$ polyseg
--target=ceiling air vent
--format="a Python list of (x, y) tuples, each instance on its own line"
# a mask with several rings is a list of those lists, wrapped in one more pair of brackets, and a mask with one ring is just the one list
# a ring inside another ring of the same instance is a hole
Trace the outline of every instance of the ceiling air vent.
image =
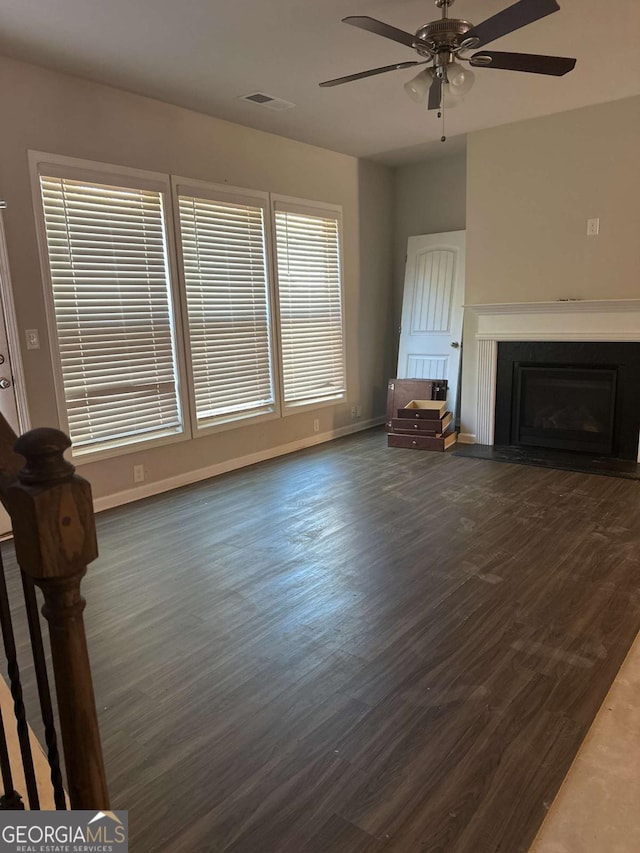
[(269, 109), (278, 111), (290, 109), (296, 106), (294, 103), (263, 93), (259, 92), (240, 97), (241, 99), (249, 102), (254, 103)]

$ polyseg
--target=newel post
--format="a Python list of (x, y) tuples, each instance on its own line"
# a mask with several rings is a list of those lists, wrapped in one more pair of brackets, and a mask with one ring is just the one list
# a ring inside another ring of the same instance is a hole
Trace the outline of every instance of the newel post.
[(71, 443), (65, 434), (55, 429), (43, 428), (30, 431), (19, 438), (14, 450), (25, 458), (26, 463), (6, 492), (12, 519), (17, 559), (22, 571), (31, 577), (44, 595), (43, 614), (48, 621), (57, 699), (71, 809), (107, 809), (109, 804), (83, 618), (85, 601), (80, 592), (80, 585), (88, 564), (98, 556), (90, 483), (75, 474), (75, 468), (62, 456)]

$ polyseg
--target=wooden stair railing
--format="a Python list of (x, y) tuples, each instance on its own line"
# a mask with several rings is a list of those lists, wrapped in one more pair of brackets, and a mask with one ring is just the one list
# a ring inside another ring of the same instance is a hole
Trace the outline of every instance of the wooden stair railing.
[(4, 419), (0, 415), (0, 499), (11, 517), (17, 558), (26, 587), (34, 584), (41, 589), (44, 599), (42, 612), (48, 623), (61, 736), (66, 768), (67, 787), (71, 809), (108, 810), (109, 802), (83, 618), (85, 601), (80, 592), (80, 585), (88, 564), (98, 556), (90, 484), (78, 475), (62, 454), (72, 444), (65, 434), (56, 429), (42, 428), (29, 431), (18, 439)]

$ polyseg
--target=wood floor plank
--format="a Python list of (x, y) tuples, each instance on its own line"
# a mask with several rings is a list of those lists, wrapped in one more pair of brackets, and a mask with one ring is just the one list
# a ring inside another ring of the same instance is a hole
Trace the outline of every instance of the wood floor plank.
[[(387, 449), (383, 431), (373, 430), (101, 514), (98, 518), (100, 553), (84, 584), (87, 629), (113, 807), (130, 809), (131, 847), (137, 853), (193, 850), (244, 853), (414, 853), (516, 853), (528, 847), (640, 625), (640, 494), (638, 482), (429, 453)], [(1, 546), (13, 596), (19, 583), (11, 544)], [(32, 666), (23, 664), (27, 707), (35, 708)], [(20, 656), (27, 650), (26, 630), (14, 608)]]

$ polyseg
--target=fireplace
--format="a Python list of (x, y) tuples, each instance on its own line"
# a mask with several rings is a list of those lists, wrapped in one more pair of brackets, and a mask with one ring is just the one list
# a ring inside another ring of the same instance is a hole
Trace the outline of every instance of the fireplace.
[(640, 422), (640, 343), (635, 342), (503, 341), (498, 342), (495, 408), (495, 444), (539, 448), (552, 448), (631, 460), (637, 460)]
[(572, 450), (608, 455), (612, 454), (617, 369), (604, 367), (580, 368), (564, 365), (532, 365), (516, 363), (514, 370), (514, 383), (511, 444)]

